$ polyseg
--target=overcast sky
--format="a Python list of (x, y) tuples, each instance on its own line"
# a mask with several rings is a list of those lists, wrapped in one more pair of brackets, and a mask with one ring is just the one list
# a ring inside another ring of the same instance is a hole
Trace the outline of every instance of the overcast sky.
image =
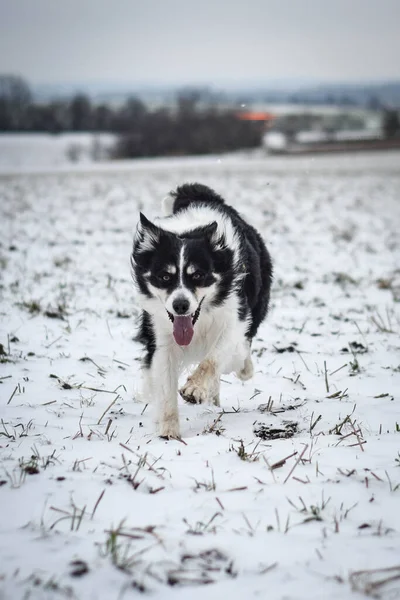
[(268, 80), (307, 79), (344, 81), (400, 78), (400, 0), (101, 0), (0, 0), (0, 73), (19, 73), (32, 83), (97, 82), (140, 84), (189, 83), (264, 82)]

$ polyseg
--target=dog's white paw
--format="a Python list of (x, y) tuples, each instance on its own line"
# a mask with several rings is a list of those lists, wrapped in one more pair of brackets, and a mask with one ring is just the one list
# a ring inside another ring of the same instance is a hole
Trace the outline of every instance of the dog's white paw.
[(164, 420), (159, 423), (158, 428), (160, 437), (180, 439), (180, 434), (179, 419), (171, 418), (170, 419)]
[(178, 391), (182, 397), (186, 402), (194, 404), (200, 404), (205, 403), (210, 401), (208, 388), (203, 385), (193, 382), (190, 377), (185, 385)]
[(244, 362), (244, 366), (243, 367), (240, 371), (236, 372), (236, 375), (240, 380), (245, 381), (253, 377), (254, 371), (254, 369), (252, 361), (250, 357), (247, 357)]
[(219, 406), (219, 378), (217, 374), (215, 362), (207, 358), (206, 360), (202, 361), (192, 375), (188, 377), (187, 382), (179, 391), (183, 399), (189, 403), (196, 403), (200, 404), (205, 403), (214, 403)]

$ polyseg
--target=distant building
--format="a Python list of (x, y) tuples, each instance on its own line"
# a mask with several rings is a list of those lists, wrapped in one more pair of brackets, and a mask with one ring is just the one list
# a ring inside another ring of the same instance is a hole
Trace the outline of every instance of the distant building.
[(255, 110), (251, 110), (247, 111), (241, 111), (237, 113), (237, 117), (241, 120), (248, 121), (261, 121), (266, 123), (274, 121), (276, 117), (276, 115), (272, 113), (267, 111)]
[(294, 152), (310, 149), (327, 148), (348, 143), (350, 145), (356, 142), (369, 142), (383, 140), (385, 136), (382, 112), (349, 107), (282, 105), (271, 109), (271, 113), (275, 115), (274, 119), (268, 121), (267, 130), (263, 137), (263, 147), (270, 152)]

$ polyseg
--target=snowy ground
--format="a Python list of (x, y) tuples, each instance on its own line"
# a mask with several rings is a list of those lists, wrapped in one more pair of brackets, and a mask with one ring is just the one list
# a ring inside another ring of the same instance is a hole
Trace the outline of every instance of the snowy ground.
[[(2, 278), (0, 293), (0, 459), (0, 599), (45, 598), (114, 599), (137, 597), (142, 589), (156, 598), (245, 598), (346, 600), (366, 597), (400, 598), (400, 201), (400, 153), (327, 157), (198, 159), (125, 163), (78, 172), (0, 175), (0, 259)], [(150, 408), (133, 400), (139, 375), (140, 348), (132, 339), (137, 311), (128, 269), (131, 240), (139, 209), (152, 217), (165, 193), (186, 180), (210, 184), (262, 231), (275, 261), (275, 275), (271, 311), (254, 344), (255, 378), (244, 385), (232, 376), (223, 377), (222, 408), (180, 405), (183, 443), (154, 437)], [(271, 439), (278, 429), (287, 439)]]
[(17, 133), (7, 134), (1, 133), (0, 138), (0, 172), (9, 171), (19, 172), (24, 169), (55, 168), (60, 168), (78, 164), (86, 165), (99, 160), (104, 160), (115, 142), (115, 136), (107, 133), (96, 134), (92, 133), (30, 134), (21, 134)]

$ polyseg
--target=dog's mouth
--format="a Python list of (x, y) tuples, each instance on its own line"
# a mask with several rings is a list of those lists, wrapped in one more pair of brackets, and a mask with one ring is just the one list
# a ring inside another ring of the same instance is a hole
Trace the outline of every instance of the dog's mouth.
[(199, 317), (201, 311), (201, 307), (204, 297), (200, 302), (196, 310), (193, 314), (184, 316), (174, 315), (168, 311), (167, 312), (169, 318), (173, 324), (173, 332), (174, 338), (177, 344), (181, 346), (186, 346), (190, 344), (192, 340), (194, 333), (194, 327)]

